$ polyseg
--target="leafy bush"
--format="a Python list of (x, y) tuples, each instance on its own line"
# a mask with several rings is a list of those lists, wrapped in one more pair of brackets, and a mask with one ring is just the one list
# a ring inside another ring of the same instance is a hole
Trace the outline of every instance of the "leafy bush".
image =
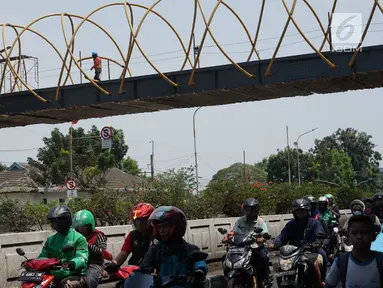
[[(98, 226), (124, 225), (129, 223), (130, 210), (139, 202), (148, 202), (157, 207), (163, 205), (171, 205), (176, 206), (183, 210), (189, 219), (201, 219), (219, 217), (237, 217), (241, 215), (241, 205), (246, 198), (254, 197), (259, 200), (261, 207), (261, 214), (280, 214), (289, 213), (292, 200), (308, 195), (318, 197), (327, 193), (331, 193), (336, 197), (337, 203), (341, 209), (348, 209), (350, 202), (354, 199), (371, 196), (372, 192), (354, 188), (341, 188), (319, 184), (292, 185), (286, 184), (272, 184), (241, 182), (231, 179), (212, 181), (199, 196), (192, 194), (193, 185), (184, 184), (191, 179), (185, 177), (169, 177), (172, 180), (148, 182), (135, 187), (134, 191), (129, 192), (103, 191), (93, 191), (88, 198), (76, 198), (69, 201), (68, 205), (74, 213), (82, 209), (87, 209), (94, 213)], [(49, 209), (58, 202), (52, 202), (47, 204), (29, 203), (23, 204), (18, 200), (11, 200), (5, 199), (0, 201), (0, 226), (4, 232), (22, 232), (44, 230), (49, 227), (47, 216)]]

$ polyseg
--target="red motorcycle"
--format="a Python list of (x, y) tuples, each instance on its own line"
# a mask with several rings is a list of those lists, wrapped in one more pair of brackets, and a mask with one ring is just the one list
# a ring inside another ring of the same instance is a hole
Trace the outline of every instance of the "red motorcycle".
[[(27, 261), (22, 262), (21, 267), (25, 269), (20, 275), (18, 280), (22, 283), (21, 288), (49, 288), (53, 287), (53, 283), (54, 277), (51, 273), (52, 270), (58, 270), (62, 269), (62, 264), (61, 260), (53, 258), (49, 259), (29, 259), (25, 256), (25, 252), (21, 247), (16, 249), (17, 254), (25, 258)], [(62, 253), (67, 253), (73, 251), (74, 247), (72, 246), (66, 246), (62, 248)]]

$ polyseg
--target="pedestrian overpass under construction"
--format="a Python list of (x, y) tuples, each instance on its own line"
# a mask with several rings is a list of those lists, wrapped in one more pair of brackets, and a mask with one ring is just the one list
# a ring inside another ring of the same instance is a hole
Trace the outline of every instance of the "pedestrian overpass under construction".
[[(6, 65), (3, 70), (17, 78), (17, 86), (26, 88), (18, 92), (0, 95), (0, 128), (46, 123), (55, 124), (74, 120), (184, 108), (219, 105), (251, 101), (260, 101), (288, 97), (341, 92), (353, 90), (378, 88), (383, 86), (383, 45), (360, 48), (368, 31), (370, 21), (376, 10), (383, 12), (378, 0), (365, 1), (366, 5), (372, 5), (371, 15), (355, 51), (322, 52), (326, 41), (332, 51), (332, 45), (329, 24), (326, 30), (318, 17), (316, 17), (323, 33), (323, 43), (317, 50), (294, 21), (293, 8), (289, 10), (285, 4), (287, 15), (286, 24), (273, 55), (272, 59), (251, 61), (252, 55), (259, 56), (256, 46), (260, 25), (258, 25), (255, 38), (251, 37), (245, 24), (230, 6), (221, 0), (217, 1), (216, 7), (223, 5), (231, 11), (244, 28), (249, 38), (250, 53), (246, 63), (235, 63), (217, 42), (209, 26), (214, 17), (216, 8), (208, 18), (204, 13), (199, 0), (195, 0), (194, 17), (199, 7), (206, 28), (198, 46), (194, 46), (196, 53), (194, 60), (190, 60), (196, 18), (194, 18), (188, 45), (184, 45), (175, 28), (162, 16), (153, 10), (160, 0), (150, 7), (125, 2), (107, 4), (93, 11), (86, 17), (64, 13), (46, 15), (25, 26), (2, 24), (3, 33), (6, 28), (19, 29), (12, 44), (6, 43), (3, 34), (0, 55)], [(12, 54), (16, 45), (21, 46), (20, 36), (27, 31), (41, 37), (57, 52), (63, 63), (57, 87), (34, 90), (25, 83), (12, 62), (23, 57)], [(121, 62), (105, 57), (101, 57), (119, 65), (123, 70), (120, 79), (98, 82), (94, 82), (81, 67), (81, 61), (87, 59), (76, 59), (74, 55), (74, 40), (79, 29), (85, 21), (96, 26), (109, 36), (119, 51), (122, 58)], [(140, 46), (137, 37), (141, 25), (148, 13), (153, 13), (164, 21), (176, 34), (185, 54), (185, 59), (180, 72), (162, 73), (148, 58)], [(130, 42), (126, 58), (108, 32), (90, 19), (93, 14), (109, 7), (121, 5), (126, 9), (134, 7), (147, 10), (135, 31), (127, 15), (130, 30)], [(44, 18), (60, 16), (63, 24), (65, 16), (72, 22), (73, 18), (81, 19), (80, 25), (72, 26), (72, 37), (65, 36), (67, 50), (62, 55), (49, 40), (30, 27)], [(288, 57), (278, 58), (277, 54), (290, 22), (294, 24), (298, 31), (315, 53)], [(208, 33), (217, 47), (232, 64), (197, 69), (198, 61), (203, 49), (205, 38)], [(134, 77), (130, 74), (129, 63), (133, 49), (136, 47), (158, 74)], [(71, 67), (75, 65), (90, 83), (65, 85), (71, 78)], [(335, 12), (337, 0), (334, 0), (331, 15)], [(0, 90), (2, 92), (3, 78), (0, 74)], [(188, 62), (191, 70), (183, 70)], [(263, 5), (258, 23), (262, 21)], [(315, 9), (310, 10), (316, 16)]]

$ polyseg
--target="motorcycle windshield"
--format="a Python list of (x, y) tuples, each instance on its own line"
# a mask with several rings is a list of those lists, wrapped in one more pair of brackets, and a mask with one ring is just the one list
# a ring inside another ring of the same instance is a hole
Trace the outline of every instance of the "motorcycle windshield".
[(125, 279), (124, 288), (133, 288), (131, 287), (140, 288), (150, 288), (154, 287), (154, 278), (152, 275), (148, 274), (140, 274), (136, 273), (138, 274), (133, 275), (126, 280)]
[(235, 235), (232, 242), (233, 242), (234, 245), (238, 246), (242, 244), (244, 244), (244, 242), (243, 242), (245, 239), (247, 235)]

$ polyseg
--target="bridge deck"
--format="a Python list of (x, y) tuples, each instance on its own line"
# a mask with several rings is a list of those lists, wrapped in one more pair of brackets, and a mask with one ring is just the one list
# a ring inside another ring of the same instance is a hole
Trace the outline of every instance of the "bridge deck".
[(276, 59), (272, 69), (272, 75), (269, 79), (264, 76), (269, 60), (247, 62), (239, 65), (257, 76), (251, 80), (231, 65), (226, 65), (199, 69), (196, 73), (195, 86), (189, 88), (188, 83), (191, 71), (186, 71), (167, 73), (173, 81), (181, 85), (177, 88), (173, 87), (158, 75), (152, 75), (128, 78), (125, 82), (124, 93), (118, 94), (120, 80), (102, 81), (101, 86), (113, 95), (105, 95), (101, 93), (90, 83), (66, 86), (61, 89), (60, 100), (55, 102), (55, 88), (49, 88), (37, 90), (40, 95), (49, 100), (49, 104), (36, 99), (30, 92), (23, 92), (0, 95), (0, 128), (43, 123), (52, 124), (67, 122), (73, 120), (139, 113), (190, 107), (220, 105), (250, 101), (257, 101), (297, 96), (307, 96), (315, 93), (320, 94), (340, 92), (351, 90), (378, 88), (383, 86), (383, 45), (378, 46), (366, 47), (359, 53), (353, 68), (348, 67), (348, 62), (353, 54), (346, 52), (328, 52), (324, 54), (339, 67), (332, 70), (317, 54), (313, 54), (285, 57)]

